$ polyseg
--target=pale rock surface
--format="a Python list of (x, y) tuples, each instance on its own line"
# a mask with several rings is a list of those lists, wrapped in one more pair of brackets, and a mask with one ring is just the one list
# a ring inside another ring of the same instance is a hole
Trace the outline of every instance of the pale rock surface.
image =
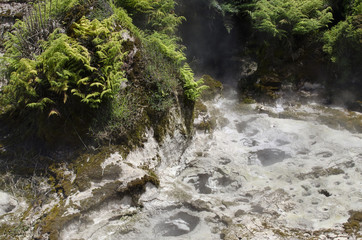
[(16, 199), (14, 197), (7, 193), (6, 192), (0, 191), (0, 216), (1, 216), (7, 213), (11, 212), (17, 207), (18, 203)]

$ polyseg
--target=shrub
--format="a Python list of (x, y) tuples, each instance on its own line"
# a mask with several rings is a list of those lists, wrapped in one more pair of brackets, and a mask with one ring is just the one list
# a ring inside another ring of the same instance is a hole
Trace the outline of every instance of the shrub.
[(113, 97), (118, 91), (121, 82), (125, 80), (122, 68), (124, 53), (122, 45), (123, 40), (122, 31), (114, 31), (118, 26), (113, 17), (101, 21), (95, 20), (91, 22), (83, 17), (78, 24), (74, 24), (73, 29), (73, 38), (67, 35), (56, 31), (51, 34), (48, 41), (42, 43), (43, 52), (33, 60), (26, 58), (22, 58), (19, 62), (11, 61), (11, 69), (16, 69), (11, 73), (9, 84), (4, 87), (3, 98), (6, 98), (8, 103), (13, 109), (17, 109), (27, 107), (52, 110), (47, 114), (59, 113), (57, 105), (66, 104), (69, 97), (77, 97), (83, 103), (91, 108), (97, 108), (102, 101)]
[(178, 26), (186, 18), (179, 16), (177, 16), (174, 11), (175, 4), (175, 0), (117, 0), (116, 5), (121, 7), (125, 9), (132, 15), (135, 20), (139, 19), (140, 24), (146, 29), (152, 31), (156, 31), (162, 33), (170, 34), (173, 35)]
[(361, 1), (355, 1), (350, 15), (344, 20), (339, 22), (329, 30), (325, 32), (323, 39), (325, 44), (324, 43), (323, 49), (329, 56), (331, 60), (342, 74), (342, 80), (351, 80), (352, 75), (360, 75), (361, 71), (362, 59), (362, 12), (362, 5)]
[(252, 18), (255, 26), (258, 30), (268, 33), (275, 37), (282, 38), (287, 38), (294, 34), (301, 35), (316, 31), (326, 26), (332, 19), (331, 7), (325, 7), (323, 0), (261, 0), (256, 2), (254, 11), (249, 12)]
[[(40, 10), (33, 12), (34, 18), (47, 19), (59, 27), (49, 34), (50, 28), (42, 35), (33, 40), (38, 50), (32, 53), (23, 38), (30, 39), (32, 30), (27, 31), (32, 17), (18, 22), (14, 34), (10, 34), (7, 43), (5, 76), (10, 80), (0, 93), (0, 100), (3, 106), (2, 111), (10, 114), (19, 120), (28, 119), (22, 123), (35, 127), (37, 132), (47, 136), (47, 129), (62, 125), (65, 130), (66, 122), (77, 120), (83, 130), (91, 125), (96, 132), (97, 127), (93, 127), (92, 121), (110, 132), (129, 130), (139, 120), (136, 116), (140, 116), (144, 109), (152, 108), (151, 113), (167, 113), (179, 92), (191, 100), (195, 100), (202, 90), (201, 81), (195, 82), (193, 78), (193, 72), (187, 64), (183, 49), (174, 34), (175, 29), (180, 21), (162, 22), (169, 17), (179, 18), (173, 13), (174, 1), (168, 0), (157, 1), (147, 0), (151, 7), (138, 10), (150, 17), (149, 29), (143, 31), (133, 25), (132, 20), (125, 10), (110, 3), (112, 15), (106, 18), (101, 14), (91, 14), (88, 8), (105, 0), (94, 0), (90, 1), (76, 0), (56, 1), (60, 10), (51, 6), (52, 0), (48, 0), (38, 5)], [(82, 9), (82, 17), (68, 15), (78, 8)], [(45, 26), (40, 19), (38, 26), (32, 29), (41, 29)], [(86, 16), (100, 16), (92, 20)], [(141, 7), (135, 4), (134, 8)]]
[[(181, 46), (176, 43), (178, 39), (162, 33), (155, 32), (147, 37), (146, 36), (147, 52), (154, 53), (148, 57), (150, 62), (159, 63), (155, 65), (150, 64), (151, 68), (149, 67), (151, 78), (158, 81), (158, 93), (161, 93), (160, 97), (164, 97), (170, 95), (174, 92), (179, 84), (183, 86), (184, 93), (189, 100), (195, 101), (200, 95), (202, 90), (204, 89), (202, 81), (194, 82), (194, 75), (192, 70), (186, 62), (186, 57)], [(162, 62), (163, 66), (158, 65)], [(160, 78), (157, 76), (163, 76)]]

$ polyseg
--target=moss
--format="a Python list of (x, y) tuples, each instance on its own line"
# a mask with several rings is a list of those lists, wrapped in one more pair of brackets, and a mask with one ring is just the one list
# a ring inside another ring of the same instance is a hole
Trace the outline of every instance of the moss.
[(58, 232), (60, 228), (55, 226), (59, 226), (58, 222), (60, 218), (61, 215), (59, 206), (57, 205), (52, 208), (52, 210), (44, 217), (46, 218), (42, 219), (42, 223), (45, 225), (41, 225), (41, 229), (42, 233), (48, 233), (51, 240), (52, 239), (58, 239)]
[[(344, 224), (344, 228), (345, 232), (351, 235), (354, 234), (354, 235), (358, 235), (361, 229), (362, 216), (362, 212), (360, 211), (350, 211), (350, 217), (346, 223)], [(360, 237), (362, 237), (361, 235)]]
[(65, 173), (66, 168), (56, 165), (58, 164), (53, 164), (48, 168), (49, 172), (49, 181), (56, 192), (60, 193), (61, 195), (65, 197), (70, 195), (73, 188), (71, 180), (71, 175)]
[(21, 222), (16, 225), (4, 223), (3, 222), (0, 226), (0, 239), (7, 239), (20, 240), (25, 238), (26, 232), (29, 228), (30, 227), (22, 222)]
[(206, 114), (207, 112), (207, 108), (205, 104), (200, 100), (197, 100), (195, 103), (194, 111), (194, 115), (196, 115), (193, 117), (197, 117), (201, 114)]
[(157, 142), (161, 143), (164, 139), (166, 135), (168, 132), (168, 127), (170, 124), (170, 115), (165, 113), (160, 116), (156, 114), (157, 115), (150, 116), (150, 119), (152, 119), (152, 125), (154, 132), (154, 138), (155, 138)]
[(281, 81), (276, 77), (265, 76), (260, 79), (259, 78), (260, 83), (255, 84), (255, 88), (257, 89), (263, 94), (274, 99), (278, 98), (277, 90), (278, 91), (279, 91), (281, 87)]
[(135, 124), (135, 125), (131, 131), (126, 134), (128, 135), (124, 135), (124, 138), (122, 142), (130, 148), (130, 150), (140, 146), (144, 142), (145, 138), (144, 138), (146, 130), (150, 125), (151, 121), (149, 117), (146, 113), (142, 113), (144, 114), (138, 117), (140, 117)]
[(152, 174), (148, 175), (148, 174), (129, 182), (125, 188), (120, 188), (117, 190), (118, 192), (123, 194), (131, 192), (144, 191), (146, 183), (150, 182), (156, 186), (159, 186), (160, 182), (158, 177), (156, 174)]
[(62, 207), (64, 203), (60, 201), (59, 205), (54, 206), (46, 215), (44, 215), (40, 222), (36, 227), (40, 231), (42, 235), (48, 234), (49, 235), (49, 239), (55, 240), (59, 239), (59, 235), (61, 230), (65, 224), (75, 218), (79, 217), (80, 213), (73, 214), (65, 216), (62, 215), (66, 212), (64, 208)]
[(103, 176), (103, 170), (101, 166), (104, 160), (108, 158), (112, 152), (116, 152), (116, 150), (121, 150), (120, 148), (118, 149), (114, 146), (112, 147), (101, 147), (97, 153), (93, 153), (85, 154), (81, 155), (72, 165), (76, 174), (76, 178), (74, 182), (77, 187), (80, 191), (84, 191), (91, 186), (91, 182), (98, 182), (102, 180)]
[[(354, 112), (349, 112), (347, 113), (338, 109), (327, 108), (322, 106), (317, 110), (321, 110), (327, 114), (319, 115), (318, 117), (318, 121), (322, 122), (322, 123), (327, 125), (332, 128), (336, 129), (340, 129), (342, 127), (350, 131), (357, 132), (362, 132), (362, 115), (359, 114)], [(330, 116), (333, 116), (333, 119), (330, 118)]]
[(190, 100), (185, 97), (180, 100), (179, 102), (181, 103), (181, 111), (182, 117), (184, 120), (186, 127), (184, 136), (190, 136), (194, 133), (193, 132), (194, 112), (195, 102)]
[(290, 236), (281, 230), (279, 229), (273, 229), (273, 231), (272, 229), (273, 233), (283, 238), (289, 237)]
[(132, 197), (132, 201), (133, 205), (142, 207), (142, 206), (139, 201), (139, 199), (144, 192), (145, 192), (146, 188), (145, 188), (147, 183), (151, 183), (156, 186), (158, 187), (160, 183), (157, 175), (150, 173), (152, 174), (147, 174), (142, 177), (133, 180), (129, 182), (128, 182), (126, 187), (121, 187), (117, 189), (117, 193), (121, 196), (123, 196), (127, 195)]
[(222, 83), (214, 79), (210, 76), (208, 75), (204, 75), (202, 78), (203, 82), (204, 80), (204, 85), (208, 87), (207, 89), (203, 90), (203, 92), (201, 94), (201, 98), (204, 100), (210, 100), (214, 98), (217, 94), (221, 94), (223, 87)]
[(341, 169), (339, 168), (335, 168), (331, 167), (331, 168), (326, 169), (328, 176), (333, 175), (337, 175), (346, 173)]
[(109, 164), (111, 165), (107, 165), (103, 170), (103, 179), (115, 180), (115, 179), (119, 178), (120, 175), (122, 171), (122, 168), (120, 166), (113, 164)]
[(252, 104), (256, 102), (255, 100), (249, 97), (246, 97), (242, 99), (242, 102), (246, 104)]
[(148, 166), (147, 166), (140, 167), (144, 170), (147, 171), (149, 178), (150, 182), (152, 183), (157, 187), (161, 186), (160, 185), (160, 182), (159, 177), (154, 171), (154, 170), (148, 168)]
[(325, 169), (321, 167), (315, 167), (314, 166), (313, 171), (306, 173), (301, 173), (297, 175), (297, 178), (301, 180), (304, 180), (308, 178), (317, 178), (327, 176), (344, 174), (345, 173), (341, 168), (333, 167)]
[(99, 188), (92, 190), (92, 197), (91, 197), (81, 200), (79, 205), (80, 207), (80, 211), (84, 213), (98, 206), (106, 201), (106, 200), (114, 198), (118, 198), (117, 191), (117, 187), (122, 183), (119, 181), (112, 181)]
[(281, 88), (282, 84), (282, 77), (278, 73), (263, 69), (258, 69), (257, 73), (251, 75), (240, 81), (238, 86), (242, 93), (246, 96), (248, 96), (244, 99), (244, 103), (255, 103), (254, 99), (258, 101), (263, 100), (268, 100), (275, 99), (279, 97), (278, 92)]

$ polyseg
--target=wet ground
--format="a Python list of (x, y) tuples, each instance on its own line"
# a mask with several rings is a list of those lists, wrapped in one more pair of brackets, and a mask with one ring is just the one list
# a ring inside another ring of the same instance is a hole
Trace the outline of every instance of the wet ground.
[[(359, 114), (313, 105), (293, 107), (281, 104), (272, 106), (252, 105), (239, 104), (235, 98), (220, 98), (206, 103), (209, 112), (195, 120), (196, 123), (211, 118), (216, 119), (216, 129), (208, 131), (198, 131), (187, 149), (182, 153), (181, 158), (173, 159), (172, 150), (155, 152), (152, 140), (145, 144), (144, 153), (159, 154), (161, 162), (156, 174), (160, 177), (160, 188), (148, 183), (145, 191), (139, 200), (142, 207), (119, 216), (119, 209), (133, 209), (132, 203), (126, 199), (98, 208), (93, 214), (99, 220), (78, 223), (63, 230), (62, 239), (139, 239), (310, 239), (314, 237), (318, 239), (356, 239), (361, 232), (356, 231), (348, 234), (344, 231), (344, 224), (350, 216), (349, 210), (362, 211), (362, 133), (358, 132), (361, 118)], [(344, 119), (348, 119), (350, 123), (347, 127), (337, 123)], [(142, 154), (137, 154), (129, 161), (137, 162)]]

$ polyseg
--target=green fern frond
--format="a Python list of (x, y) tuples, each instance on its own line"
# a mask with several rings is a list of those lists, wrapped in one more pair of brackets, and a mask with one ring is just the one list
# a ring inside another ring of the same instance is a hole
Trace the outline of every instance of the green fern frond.
[(90, 87), (101, 87), (103, 90), (105, 88), (104, 84), (103, 84), (99, 82), (95, 82), (91, 84), (90, 83)]
[(103, 98), (104, 96), (111, 95), (112, 91), (111, 89), (106, 89), (108, 90), (104, 90), (100, 95), (100, 98)]
[(88, 77), (84, 77), (86, 78), (83, 78), (77, 81), (77, 85), (79, 86), (80, 85), (88, 85), (89, 83), (90, 78)]

